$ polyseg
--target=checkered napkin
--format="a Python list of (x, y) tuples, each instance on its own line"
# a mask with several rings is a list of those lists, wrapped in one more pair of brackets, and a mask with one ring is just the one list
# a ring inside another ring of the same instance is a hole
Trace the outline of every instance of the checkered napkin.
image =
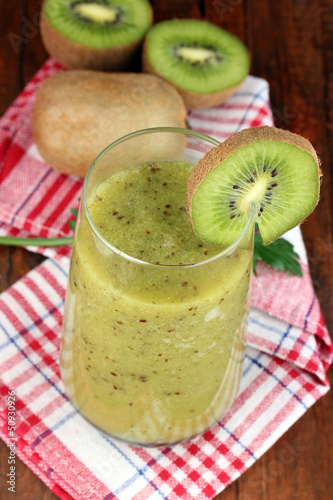
[[(293, 239), (302, 257), (303, 279), (273, 271), (263, 264), (258, 266), (258, 277), (254, 279), (248, 338), (241, 385), (237, 398), (222, 420), (202, 435), (187, 442), (170, 447), (156, 448), (132, 447), (105, 436), (81, 417), (68, 400), (59, 375), (59, 351), (65, 290), (69, 265), (70, 248), (52, 249), (32, 249), (48, 255), (48, 259), (0, 296), (0, 435), (8, 444), (15, 443), (17, 455), (62, 499), (93, 500), (166, 499), (203, 500), (212, 498), (252, 465), (304, 412), (329, 389), (326, 371), (332, 361), (333, 350), (311, 282), (300, 232), (297, 228), (288, 237)], [(76, 207), (83, 181), (56, 173), (44, 163), (33, 143), (30, 125), (35, 92), (42, 80), (62, 68), (49, 59), (0, 121), (0, 232), (4, 234), (54, 237), (71, 233), (67, 223), (71, 207)], [(188, 120), (192, 128), (221, 140), (246, 127), (272, 124), (267, 81), (249, 76), (238, 93), (225, 104), (213, 109), (189, 113)], [(8, 425), (8, 393), (15, 391), (16, 430), (13, 436)]]

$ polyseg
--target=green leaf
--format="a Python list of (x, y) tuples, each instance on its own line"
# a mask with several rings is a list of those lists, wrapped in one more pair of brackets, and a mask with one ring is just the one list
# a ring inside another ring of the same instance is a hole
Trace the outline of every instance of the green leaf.
[(70, 208), (70, 210), (72, 214), (75, 218), (76, 219), (77, 219), (78, 213), (78, 209)]
[(76, 220), (68, 220), (68, 223), (70, 228), (74, 233), (76, 225)]
[[(78, 215), (78, 209), (72, 208), (70, 208), (70, 210), (75, 219), (76, 220), (68, 220), (68, 223), (70, 228), (74, 233), (75, 229)], [(79, 203), (81, 198), (79, 196), (78, 201)]]
[(298, 260), (299, 256), (294, 250), (292, 244), (283, 238), (280, 238), (268, 245), (263, 246), (260, 234), (256, 231), (254, 238), (254, 245), (253, 268), (254, 273), (256, 274), (256, 265), (259, 260), (262, 260), (275, 269), (288, 272), (291, 275), (302, 276), (302, 272), (300, 264)]

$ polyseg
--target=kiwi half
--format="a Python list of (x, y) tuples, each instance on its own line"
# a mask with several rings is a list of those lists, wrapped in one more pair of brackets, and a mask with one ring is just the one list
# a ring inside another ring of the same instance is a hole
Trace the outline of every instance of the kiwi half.
[(157, 23), (148, 33), (145, 39), (143, 54), (143, 71), (162, 77), (175, 86), (181, 94), (188, 109), (197, 109), (214, 106), (227, 100), (238, 88), (249, 72), (250, 60), (247, 49), (240, 40), (215, 25), (205, 21), (189, 19), (179, 19)]
[(152, 9), (148, 0), (45, 0), (42, 8), (41, 21), (41, 33), (43, 42), (48, 53), (64, 66), (71, 69), (120, 70), (126, 69), (152, 22)]
[(208, 152), (199, 162), (192, 172), (188, 184), (188, 206), (194, 230), (200, 238), (211, 243), (226, 246), (232, 243), (242, 231), (248, 220), (250, 207), (254, 202), (257, 208), (256, 221), (259, 225), (263, 245), (270, 243), (301, 222), (310, 214), (318, 203), (320, 179), (321, 174), (317, 155), (309, 141), (299, 135), (272, 127), (256, 127), (239, 132)]

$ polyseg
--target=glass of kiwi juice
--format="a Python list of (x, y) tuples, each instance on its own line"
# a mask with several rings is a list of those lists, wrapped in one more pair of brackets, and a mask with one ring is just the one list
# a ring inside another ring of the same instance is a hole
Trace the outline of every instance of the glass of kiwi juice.
[(104, 432), (135, 445), (157, 446), (186, 440), (206, 430), (223, 416), (235, 397), (240, 384), (249, 304), (249, 291), (253, 254), (254, 210), (250, 211), (245, 227), (232, 244), (225, 248), (201, 241), (193, 230), (187, 208), (188, 177), (195, 164), (219, 142), (209, 137), (186, 129), (157, 128), (139, 131), (119, 139), (104, 150), (93, 163), (85, 179), (73, 249), (66, 299), (61, 356), (61, 375), (69, 398), (84, 417)]

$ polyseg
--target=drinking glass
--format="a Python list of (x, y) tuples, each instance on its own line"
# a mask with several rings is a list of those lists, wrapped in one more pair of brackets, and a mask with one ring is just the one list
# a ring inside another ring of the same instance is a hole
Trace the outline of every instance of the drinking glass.
[(143, 261), (126, 254), (104, 238), (93, 220), (88, 208), (88, 200), (96, 194), (96, 188), (116, 172), (144, 163), (159, 161), (187, 161), (195, 164), (213, 147), (219, 145), (216, 140), (191, 130), (171, 128), (156, 128), (136, 132), (119, 139), (104, 150), (93, 163), (85, 179), (75, 235), (66, 297), (61, 356), (61, 376), (70, 400), (85, 418), (106, 433), (135, 445), (156, 446), (174, 443), (188, 439), (206, 430), (223, 416), (236, 396), (241, 378), (249, 304), (249, 289), (253, 257), (254, 205), (250, 211), (246, 227), (233, 243), (206, 260), (175, 265), (159, 264)]

